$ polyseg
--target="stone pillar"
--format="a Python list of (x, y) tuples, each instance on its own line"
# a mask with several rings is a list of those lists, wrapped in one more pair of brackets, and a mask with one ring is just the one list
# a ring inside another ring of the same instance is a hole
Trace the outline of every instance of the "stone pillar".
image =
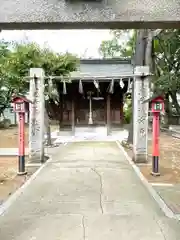
[[(29, 130), (29, 154), (30, 160), (31, 162), (42, 163), (44, 160), (44, 106), (45, 108), (44, 99), (44, 73), (43, 69), (39, 68), (31, 68), (30, 71), (30, 97), (33, 102), (30, 106)], [(36, 80), (33, 78), (36, 77)]]
[(133, 160), (138, 163), (143, 163), (147, 162), (147, 157), (148, 135), (148, 103), (143, 103), (143, 101), (147, 99), (149, 96), (149, 78), (148, 80), (149, 72), (149, 67), (147, 66), (136, 66), (134, 72), (135, 76), (134, 81), (134, 107), (133, 128)]
[(45, 104), (44, 111), (44, 125), (45, 129), (44, 133), (46, 134), (46, 143), (48, 146), (52, 145), (51, 137), (51, 133), (50, 120), (46, 109), (46, 105)]

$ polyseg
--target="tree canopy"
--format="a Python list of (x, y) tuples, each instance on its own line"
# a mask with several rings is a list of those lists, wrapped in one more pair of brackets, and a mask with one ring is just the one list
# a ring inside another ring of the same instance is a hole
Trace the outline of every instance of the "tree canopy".
[(112, 36), (112, 39), (108, 40), (103, 40), (99, 48), (99, 52), (102, 57), (105, 58), (110, 58), (121, 57), (125, 58), (128, 57), (132, 57), (133, 52), (134, 54), (135, 42), (135, 36), (136, 38), (135, 30), (113, 30), (110, 32)]
[[(180, 73), (179, 67), (180, 67), (180, 29), (169, 29), (167, 30), (162, 30), (158, 35), (153, 38), (152, 47), (152, 51), (153, 67), (152, 71), (153, 75), (152, 79), (153, 87), (153, 91), (157, 93), (164, 93), (167, 99), (171, 98), (177, 113), (180, 114), (180, 109), (179, 104), (177, 100), (177, 93), (180, 93), (180, 83), (179, 79)], [(134, 56), (136, 36), (136, 30), (112, 30), (112, 39), (103, 41), (100, 46), (99, 51), (101, 55), (105, 58), (112, 57), (132, 57)], [(126, 40), (122, 40), (126, 37)]]
[(26, 93), (28, 90), (28, 84), (24, 77), (29, 76), (29, 68), (43, 68), (46, 76), (62, 76), (66, 75), (70, 72), (76, 70), (77, 60), (76, 56), (69, 53), (61, 54), (54, 52), (50, 49), (46, 48), (42, 48), (35, 43), (27, 42), (22, 42), (20, 43), (16, 42), (12, 42), (0, 41), (0, 95), (0, 117), (3, 112), (5, 108), (9, 106), (11, 98), (13, 92), (22, 93)]
[(159, 36), (158, 35), (154, 41), (154, 58), (156, 67), (155, 68), (156, 79), (155, 83), (161, 90), (166, 92), (171, 91), (179, 91), (180, 89), (180, 84), (178, 80), (180, 73), (179, 69), (180, 65), (180, 32), (179, 28), (174, 30), (164, 30)]

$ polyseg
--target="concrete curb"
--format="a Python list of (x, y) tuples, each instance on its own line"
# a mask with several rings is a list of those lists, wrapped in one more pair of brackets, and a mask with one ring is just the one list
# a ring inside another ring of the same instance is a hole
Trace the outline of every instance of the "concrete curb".
[[(18, 148), (0, 148), (0, 157), (14, 157), (18, 156), (18, 150), (19, 152)], [(25, 156), (28, 156), (29, 154), (29, 148), (25, 148)]]
[(52, 157), (50, 155), (49, 158), (45, 163), (43, 163), (39, 169), (31, 175), (29, 179), (19, 188), (0, 206), (0, 217), (1, 215), (2, 217), (5, 212), (16, 200), (23, 192), (31, 183), (37, 176), (42, 170), (42, 169), (46, 167), (48, 163), (52, 161)]
[(130, 165), (131, 165), (135, 172), (142, 182), (143, 184), (147, 189), (151, 195), (158, 204), (161, 209), (167, 217), (172, 218), (178, 220), (180, 220), (180, 216), (173, 213), (173, 211), (171, 210), (160, 196), (146, 179), (141, 172), (134, 162), (131, 159), (128, 155), (127, 153), (122, 146), (117, 140), (116, 142), (120, 150), (122, 151)]

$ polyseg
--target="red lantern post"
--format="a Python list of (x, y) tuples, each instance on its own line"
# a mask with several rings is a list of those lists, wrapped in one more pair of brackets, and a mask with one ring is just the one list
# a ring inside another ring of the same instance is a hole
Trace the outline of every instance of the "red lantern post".
[(159, 96), (155, 96), (144, 101), (144, 103), (146, 102), (150, 102), (151, 104), (151, 109), (153, 116), (153, 122), (152, 131), (153, 129), (152, 138), (153, 151), (152, 154), (152, 170), (151, 174), (154, 176), (160, 176), (159, 167), (159, 142), (160, 124), (160, 112), (164, 112), (164, 101), (163, 97)]
[(18, 143), (19, 147), (18, 162), (18, 175), (22, 175), (26, 174), (25, 167), (25, 112), (28, 111), (28, 108), (30, 101), (28, 100), (24, 97), (19, 97), (17, 96), (13, 98), (14, 108), (14, 112), (18, 113), (19, 117), (19, 126)]
[(23, 112), (19, 112), (19, 154), (18, 159), (19, 157), (19, 162), (18, 167), (19, 165), (18, 174), (21, 175), (26, 173), (25, 168), (25, 113)]
[(159, 117), (160, 113), (158, 112), (157, 112), (153, 114), (153, 137), (152, 142), (153, 146), (152, 163), (152, 175), (160, 175), (159, 170)]
[(160, 176), (159, 167), (159, 142), (160, 124), (160, 112), (164, 111), (164, 100), (163, 98), (159, 96), (160, 97), (156, 97), (151, 101), (152, 103), (152, 110), (151, 108), (153, 115), (153, 128), (152, 126), (153, 132), (153, 137), (152, 142), (153, 146), (152, 161), (152, 170), (151, 174), (154, 176)]

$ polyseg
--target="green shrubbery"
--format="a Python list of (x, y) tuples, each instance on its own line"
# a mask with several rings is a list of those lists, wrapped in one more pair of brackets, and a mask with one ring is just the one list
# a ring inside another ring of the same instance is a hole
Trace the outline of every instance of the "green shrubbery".
[(131, 120), (132, 114), (132, 108), (130, 105), (124, 112), (124, 120), (126, 124), (129, 124)]
[(125, 104), (126, 106), (124, 109), (124, 122), (127, 124), (129, 124), (131, 120), (132, 116), (132, 104), (130, 99), (127, 99)]
[(10, 119), (2, 119), (4, 120), (0, 121), (0, 128), (8, 129), (11, 125), (11, 123)]

